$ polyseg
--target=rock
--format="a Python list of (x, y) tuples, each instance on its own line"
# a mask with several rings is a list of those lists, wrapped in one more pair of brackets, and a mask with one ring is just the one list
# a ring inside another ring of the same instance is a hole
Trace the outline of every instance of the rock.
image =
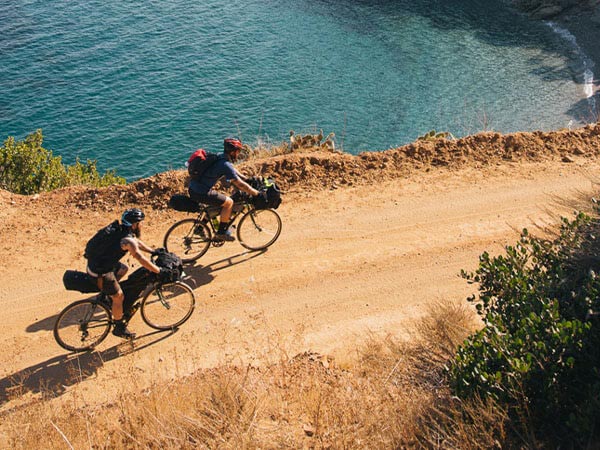
[(532, 15), (533, 18), (538, 19), (545, 20), (550, 19), (560, 14), (563, 10), (562, 6), (556, 5), (545, 5), (534, 11)]
[(562, 157), (562, 162), (568, 163), (572, 163), (576, 161), (571, 157), (567, 155), (566, 155)]
[(306, 425), (303, 425), (303, 430), (306, 435), (310, 437), (312, 437), (315, 433), (316, 429), (312, 426), (308, 425), (304, 424)]

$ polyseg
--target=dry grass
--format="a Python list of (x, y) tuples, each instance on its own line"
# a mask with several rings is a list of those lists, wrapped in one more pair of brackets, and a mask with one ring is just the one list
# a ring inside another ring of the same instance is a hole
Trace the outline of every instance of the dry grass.
[(372, 336), (353, 360), (341, 367), (328, 357), (308, 352), (274, 363), (243, 367), (228, 364), (146, 389), (123, 393), (115, 403), (98, 406), (86, 405), (84, 398), (58, 403), (41, 400), (32, 405), (7, 413), (1, 419), (7, 445), (13, 449), (38, 448), (42, 441), (45, 448), (141, 449), (232, 448), (458, 448), (462, 449), (499, 447), (506, 437), (504, 412), (493, 404), (481, 402), (464, 404), (451, 397), (443, 377), (443, 367), (456, 347), (475, 326), (473, 313), (463, 306), (438, 304), (419, 325), (409, 343), (391, 337)]
[(290, 131), (290, 142), (273, 142), (267, 137), (263, 137), (259, 138), (253, 147), (245, 145), (240, 159), (245, 161), (255, 159), (266, 158), (293, 153), (309, 153), (313, 151), (335, 151), (335, 145), (334, 141), (335, 137), (334, 133), (325, 136), (322, 130), (313, 130), (305, 134), (300, 134)]

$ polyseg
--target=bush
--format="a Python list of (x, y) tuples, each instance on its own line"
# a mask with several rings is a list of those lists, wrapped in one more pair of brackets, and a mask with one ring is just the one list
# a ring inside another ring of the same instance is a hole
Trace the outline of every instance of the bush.
[(506, 255), (492, 258), (487, 252), (481, 256), (479, 266), (475, 273), (462, 273), (466, 279), (479, 284), (479, 298), (471, 297), (484, 323), (484, 328), (468, 338), (459, 349), (448, 371), (452, 390), (461, 398), (490, 398), (507, 407), (515, 424), (519, 424), (521, 436), (529, 435), (530, 444), (540, 440), (550, 444), (587, 447), (600, 428), (600, 324), (588, 320), (587, 311), (600, 308), (600, 280), (597, 276), (600, 246), (595, 237), (600, 229), (599, 222), (580, 213), (572, 222), (564, 219), (558, 235), (552, 240), (531, 237), (525, 229), (517, 245), (506, 247)]
[(17, 141), (12, 137), (8, 137), (0, 149), (0, 188), (16, 193), (28, 195), (44, 191), (49, 191), (66, 186), (83, 184), (98, 187), (125, 183), (125, 179), (117, 176), (114, 171), (108, 171), (103, 175), (99, 174), (96, 167), (96, 161), (89, 160), (85, 163), (81, 163), (78, 158), (73, 166), (63, 166), (61, 156), (54, 157), (52, 152), (42, 147), (43, 137), (40, 129), (29, 135), (22, 141)]

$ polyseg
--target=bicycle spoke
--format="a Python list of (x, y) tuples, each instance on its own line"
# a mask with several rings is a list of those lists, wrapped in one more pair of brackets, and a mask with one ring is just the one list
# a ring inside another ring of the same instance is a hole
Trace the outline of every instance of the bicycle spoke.
[(211, 239), (211, 233), (207, 225), (195, 219), (190, 218), (178, 222), (172, 226), (165, 235), (163, 245), (169, 251), (181, 256), (183, 262), (191, 262), (197, 259), (207, 251), (210, 245)]
[(281, 220), (279, 216), (274, 210), (266, 209), (262, 210), (252, 210), (244, 215), (240, 221), (238, 228), (237, 235), (241, 245), (251, 250), (259, 250), (267, 248), (275, 242), (279, 236), (281, 231)]
[(83, 300), (74, 303), (68, 306), (60, 313), (54, 328), (54, 336), (58, 344), (67, 350), (78, 351), (91, 349), (102, 341), (108, 333), (111, 325), (111, 320), (109, 311), (105, 306), (89, 300)]
[(175, 282), (158, 287), (147, 294), (142, 303), (142, 319), (150, 326), (157, 329), (170, 329), (179, 326), (189, 318), (194, 310), (195, 300), (193, 292), (189, 286), (181, 282)]

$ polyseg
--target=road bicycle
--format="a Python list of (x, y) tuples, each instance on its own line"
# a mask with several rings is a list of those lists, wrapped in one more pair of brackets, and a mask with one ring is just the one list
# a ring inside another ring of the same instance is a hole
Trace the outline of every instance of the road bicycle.
[[(177, 222), (170, 227), (164, 237), (163, 245), (167, 250), (180, 255), (184, 263), (189, 263), (198, 259), (206, 253), (211, 245), (218, 248), (226, 242), (216, 237), (219, 224), (220, 207), (194, 203), (190, 209), (178, 209), (190, 212), (199, 212), (197, 218), (187, 218)], [(249, 250), (263, 250), (272, 245), (278, 238), (281, 232), (282, 224), (281, 218), (273, 208), (257, 209), (249, 197), (240, 192), (236, 192), (232, 197), (234, 201), (230, 223), (230, 227), (235, 228), (237, 239), (242, 246)], [(186, 202), (194, 202), (188, 197)], [(184, 198), (187, 196), (178, 196)]]
[[(63, 348), (70, 351), (78, 352), (91, 350), (102, 342), (108, 335), (114, 323), (111, 311), (111, 298), (105, 294), (101, 293), (92, 298), (76, 301), (65, 307), (59, 314), (53, 330), (55, 340)], [(141, 293), (124, 313), (123, 319), (127, 322), (140, 310), (143, 321), (149, 326), (157, 330), (172, 330), (179, 327), (191, 317), (195, 307), (195, 298), (192, 288), (182, 280), (164, 283), (151, 279), (154, 277), (147, 277), (149, 282)], [(127, 279), (121, 284), (125, 292)], [(147, 269), (139, 268), (129, 279), (137, 272)]]

